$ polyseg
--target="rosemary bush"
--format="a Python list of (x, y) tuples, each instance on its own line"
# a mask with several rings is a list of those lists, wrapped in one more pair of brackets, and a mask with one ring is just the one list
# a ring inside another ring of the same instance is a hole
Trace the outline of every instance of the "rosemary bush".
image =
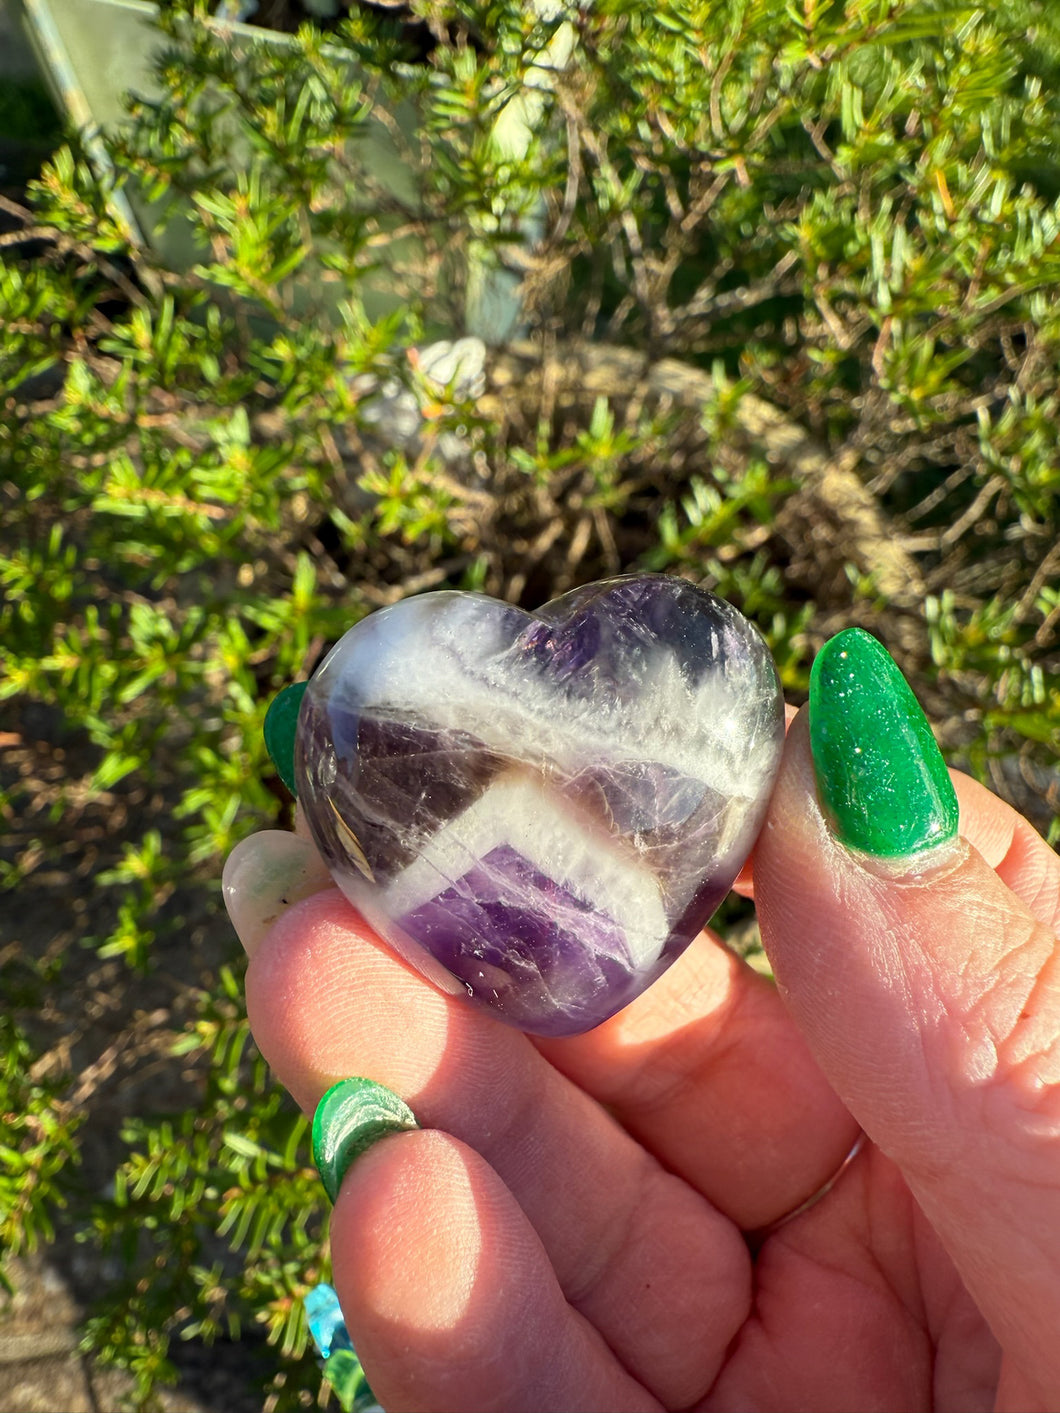
[[(104, 137), (113, 173), (100, 174), (72, 134), (22, 200), (4, 198), (0, 285), (0, 696), (12, 766), (3, 774), (4, 985), (0, 1242), (9, 1253), (50, 1238), (61, 1206), (65, 1228), (118, 1253), (124, 1270), (87, 1328), (91, 1349), (133, 1372), (138, 1405), (174, 1374), (171, 1340), (262, 1331), (276, 1351), (265, 1377), (270, 1407), (302, 1407), (318, 1387), (298, 1299), (327, 1270), (326, 1211), (309, 1163), (304, 1121), (274, 1089), (248, 1041), (235, 944), (216, 915), (219, 860), (244, 833), (289, 816), (260, 739), (267, 702), (365, 611), (422, 588), (475, 587), (533, 605), (575, 583), (634, 567), (684, 572), (737, 601), (764, 629), (795, 701), (822, 637), (854, 621), (883, 637), (927, 704), (950, 759), (978, 773), (1057, 838), (1060, 296), (1060, 35), (1045, 1), (980, 8), (918, 0), (677, 0), (662, 9), (610, 0), (543, 20), (518, 0), (413, 0), (414, 24), (355, 9), (326, 36), (307, 24), (287, 45), (231, 45), (185, 4), (164, 7), (159, 100), (133, 102), (128, 125)], [(67, 976), (154, 976), (179, 964), (181, 937), (221, 939), (188, 959), (150, 1054), (184, 1076), (178, 1102), (130, 1104), (109, 1185), (79, 1176), (74, 1158), (110, 1073), (78, 1015), (48, 1013)], [(461, 331), (483, 281), (521, 280), (525, 339), (489, 352), (481, 388), (430, 379), (417, 348)], [(191, 259), (172, 268), (131, 241), (110, 197), (135, 185), (180, 232)], [(369, 121), (385, 134), (400, 177), (365, 165)], [(528, 90), (534, 130), (513, 142), (498, 120)], [(566, 23), (570, 60), (541, 87), (542, 52)], [(80, 947), (53, 945), (67, 905)]]

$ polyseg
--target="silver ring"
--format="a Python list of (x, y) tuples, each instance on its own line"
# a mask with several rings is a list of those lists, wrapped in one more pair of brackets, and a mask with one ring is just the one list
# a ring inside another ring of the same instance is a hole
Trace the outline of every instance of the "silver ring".
[(756, 1250), (763, 1241), (785, 1225), (808, 1211), (823, 1199), (833, 1188), (864, 1147), (867, 1140), (864, 1130), (859, 1130), (856, 1139), (838, 1167), (830, 1177), (808, 1197), (792, 1209), (768, 1225), (747, 1234), (749, 1241)]

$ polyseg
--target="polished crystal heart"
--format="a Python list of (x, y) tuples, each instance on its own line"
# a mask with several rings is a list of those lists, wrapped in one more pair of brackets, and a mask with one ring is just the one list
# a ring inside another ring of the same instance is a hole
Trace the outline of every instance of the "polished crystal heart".
[(729, 890), (758, 832), (778, 766), (784, 733), (781, 689), (771, 655), (754, 627), (733, 606), (676, 577), (639, 575), (607, 580), (572, 592), (531, 613), (475, 593), (439, 592), (408, 599), (363, 619), (340, 640), (310, 682), (301, 706), (295, 749), (296, 787), (314, 838), (339, 887), (388, 943), (435, 982), (522, 1029), (551, 1037), (582, 1032), (602, 1022), (647, 988), (685, 949)]

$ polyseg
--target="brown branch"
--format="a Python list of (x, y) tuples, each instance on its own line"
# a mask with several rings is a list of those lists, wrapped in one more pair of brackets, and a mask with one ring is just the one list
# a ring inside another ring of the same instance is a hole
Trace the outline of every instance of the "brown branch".
[(1043, 558), (1031, 581), (1017, 606), (1015, 614), (1016, 621), (1023, 622), (1032, 610), (1039, 592), (1048, 579), (1060, 566), (1060, 543), (1056, 543)]
[(990, 478), (981, 489), (973, 502), (957, 521), (944, 532), (939, 540), (942, 546), (949, 547), (956, 543), (982, 515), (989, 504), (1004, 486), (1004, 480), (999, 474)]
[[(854, 467), (860, 458), (852, 446), (833, 456), (797, 424), (763, 399), (749, 394), (738, 399), (732, 410), (732, 445), (762, 457), (797, 486), (778, 514), (775, 532), (805, 558), (808, 530), (814, 560), (805, 564), (806, 577), (829, 575), (838, 583), (848, 562), (871, 577), (878, 593), (899, 607), (921, 602), (923, 577)], [(553, 386), (557, 409), (590, 406), (602, 395), (620, 404), (638, 395), (684, 409), (697, 418), (716, 393), (711, 376), (700, 369), (670, 357), (655, 361), (643, 352), (614, 345), (574, 342), (559, 345), (547, 360), (533, 344), (516, 344), (496, 353), (489, 368), (489, 388), (479, 406), (486, 417), (509, 402), (515, 390), (532, 407), (543, 386)]]

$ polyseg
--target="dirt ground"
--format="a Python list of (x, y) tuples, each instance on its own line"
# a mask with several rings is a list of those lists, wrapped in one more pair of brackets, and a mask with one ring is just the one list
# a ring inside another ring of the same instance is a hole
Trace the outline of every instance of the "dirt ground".
[[(120, 1371), (103, 1368), (78, 1351), (84, 1304), (74, 1291), (98, 1273), (81, 1246), (68, 1248), (62, 1240), (47, 1253), (13, 1261), (9, 1273), (16, 1290), (0, 1315), (0, 1407), (7, 1413), (118, 1413), (134, 1388), (132, 1377)], [(261, 1408), (261, 1366), (244, 1344), (205, 1345), (193, 1342), (172, 1351), (181, 1376), (177, 1387), (159, 1394), (159, 1413), (257, 1413)]]

